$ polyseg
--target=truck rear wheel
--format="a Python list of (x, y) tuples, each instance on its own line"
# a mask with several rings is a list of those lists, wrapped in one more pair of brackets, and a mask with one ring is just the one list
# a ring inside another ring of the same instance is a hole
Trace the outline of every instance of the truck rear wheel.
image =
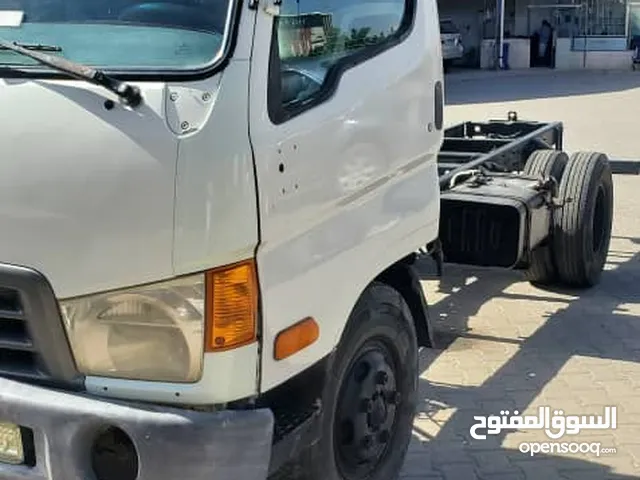
[(591, 152), (579, 152), (571, 155), (559, 188), (558, 199), (562, 205), (554, 214), (553, 251), (560, 279), (565, 285), (584, 288), (591, 287), (599, 282), (607, 257), (611, 237), (613, 213), (613, 189), (612, 172), (607, 156), (601, 153)]
[(323, 414), (318, 442), (312, 449), (309, 477), (315, 480), (353, 480), (366, 478), (372, 480), (391, 480), (399, 476), (411, 437), (417, 398), (418, 372), (418, 343), (412, 316), (406, 302), (396, 290), (385, 284), (374, 282), (364, 293), (356, 305), (336, 353), (323, 391)]
[[(560, 184), (564, 174), (569, 158), (566, 153), (556, 150), (539, 150), (532, 153), (527, 160), (523, 173), (530, 176), (546, 178), (551, 176)], [(550, 242), (546, 241), (542, 244), (531, 250), (529, 266), (525, 272), (525, 278), (533, 284), (543, 285), (550, 284), (557, 280), (557, 272), (553, 260)]]

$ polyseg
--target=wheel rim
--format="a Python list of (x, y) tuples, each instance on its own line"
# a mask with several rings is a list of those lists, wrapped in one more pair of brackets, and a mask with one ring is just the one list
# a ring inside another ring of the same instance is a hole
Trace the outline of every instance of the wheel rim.
[(593, 252), (596, 253), (600, 252), (603, 246), (606, 232), (605, 231), (605, 194), (604, 189), (601, 185), (598, 189), (595, 205), (594, 215), (592, 224)]
[(402, 396), (398, 389), (399, 372), (397, 366), (396, 356), (384, 342), (376, 341), (371, 343), (356, 356), (345, 377), (338, 398), (334, 420), (334, 442), (337, 466), (344, 478), (352, 480), (367, 477), (385, 457), (395, 431), (397, 412)]

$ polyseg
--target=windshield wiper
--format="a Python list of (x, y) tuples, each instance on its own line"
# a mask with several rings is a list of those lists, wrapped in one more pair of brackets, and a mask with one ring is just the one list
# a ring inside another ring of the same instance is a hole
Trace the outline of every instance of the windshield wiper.
[[(54, 45), (35, 44), (31, 44), (14, 42), (13, 44), (33, 51), (42, 51), (61, 52), (62, 48), (58, 46)], [(7, 46), (0, 46), (0, 50), (8, 50)]]
[(58, 56), (41, 53), (41, 51), (62, 51), (60, 47), (48, 45), (25, 45), (0, 39), (0, 50), (10, 50), (17, 53), (35, 60), (42, 64), (68, 74), (73, 77), (102, 87), (112, 92), (122, 99), (123, 103), (134, 108), (138, 106), (142, 103), (142, 96), (139, 88), (109, 76), (102, 71), (94, 68), (73, 62)]

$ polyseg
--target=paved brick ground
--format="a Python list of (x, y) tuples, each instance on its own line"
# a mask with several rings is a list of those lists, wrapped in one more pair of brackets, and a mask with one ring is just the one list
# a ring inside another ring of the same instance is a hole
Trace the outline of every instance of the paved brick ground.
[[(639, 176), (616, 176), (614, 233), (608, 264), (600, 286), (586, 292), (546, 291), (529, 286), (517, 273), (448, 267), (441, 282), (425, 276), (424, 284), (437, 328), (439, 348), (422, 353), (421, 403), (415, 423), (414, 437), (402, 476), (403, 480), (471, 480), (475, 479), (580, 480), (640, 478), (640, 213)], [(634, 104), (640, 106), (640, 76), (619, 78), (609, 75), (592, 74), (590, 91), (576, 91), (575, 75), (555, 75), (541, 82), (537, 77), (506, 76), (501, 79), (453, 80), (446, 86), (451, 105), (447, 109), (448, 121), (502, 117), (507, 110), (517, 109), (528, 117), (565, 120), (569, 150), (600, 148), (615, 157), (640, 158), (640, 142), (630, 132), (637, 132)], [(582, 432), (571, 440), (579, 442), (600, 442), (603, 448), (615, 448), (618, 452), (597, 457), (590, 454), (538, 454), (533, 458), (518, 451), (520, 442), (549, 441), (543, 433), (535, 430), (497, 435), (482, 441), (472, 439), (469, 433), (475, 415), (490, 415), (505, 409), (536, 415), (538, 406), (547, 405), (570, 414), (599, 415), (608, 404), (618, 406), (618, 429)], [(544, 100), (532, 103), (537, 88)], [(606, 93), (608, 81), (613, 92)], [(545, 94), (545, 87), (556, 94)]]

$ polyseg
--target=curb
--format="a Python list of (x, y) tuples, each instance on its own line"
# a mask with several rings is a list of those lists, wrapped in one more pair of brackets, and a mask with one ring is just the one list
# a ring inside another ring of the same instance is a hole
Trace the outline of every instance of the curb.
[(602, 69), (558, 70), (534, 69), (520, 69), (516, 70), (501, 71), (497, 70), (476, 70), (465, 72), (445, 74), (445, 82), (465, 82), (489, 79), (503, 78), (540, 77), (540, 76), (553, 77), (588, 74), (605, 75), (609, 75), (634, 74), (633, 70), (619, 69), (612, 70)]

